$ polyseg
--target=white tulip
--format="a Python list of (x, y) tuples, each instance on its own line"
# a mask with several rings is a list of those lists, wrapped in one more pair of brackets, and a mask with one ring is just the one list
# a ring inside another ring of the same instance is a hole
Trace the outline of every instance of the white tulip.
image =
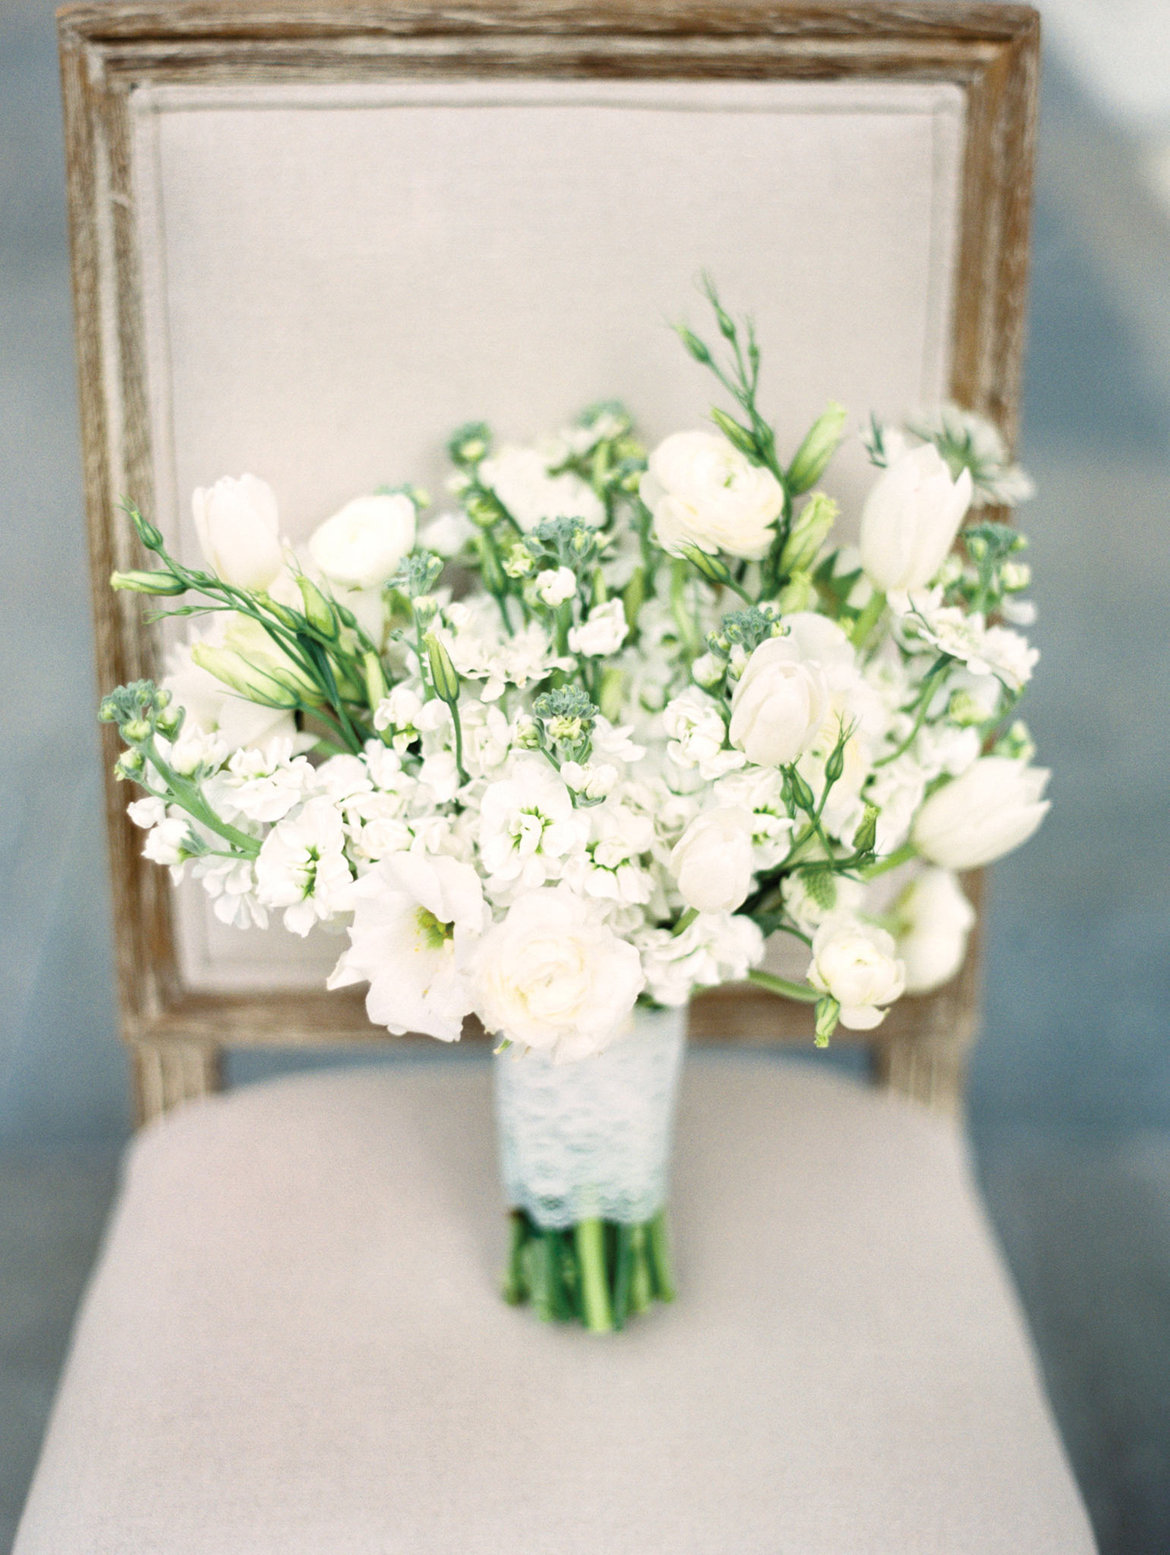
[(910, 883), (898, 898), (895, 911), (902, 927), (897, 939), (897, 952), (905, 967), (906, 991), (913, 994), (928, 992), (949, 982), (959, 971), (965, 955), (969, 932), (975, 921), (975, 912), (952, 872), (938, 867), (926, 869)]
[(474, 962), (476, 1008), (486, 1028), (526, 1047), (551, 1052), (556, 1060), (573, 1060), (604, 1050), (623, 1029), (645, 982), (638, 950), (607, 927), (602, 905), (582, 898), (563, 885), (534, 890), (519, 898), (479, 943)]
[(692, 821), (671, 853), (670, 866), (687, 906), (702, 912), (732, 912), (743, 903), (751, 886), (753, 857), (753, 815), (743, 806), (722, 806), (701, 814)]
[(794, 659), (790, 643), (784, 638), (770, 638), (755, 647), (731, 698), (730, 742), (758, 766), (788, 765), (813, 744), (830, 710), (830, 697), (825, 675), (818, 663)]
[(308, 551), (314, 563), (330, 582), (351, 589), (379, 588), (392, 577), (402, 559), (415, 546), (416, 512), (413, 502), (403, 493), (359, 496), (327, 519), (315, 530), (308, 543)]
[(224, 581), (246, 590), (266, 591), (285, 567), (279, 535), (279, 520), (276, 495), (267, 483), (247, 473), (239, 478), (223, 477), (210, 488), (196, 488), (192, 500), (193, 514), (200, 545), (209, 566)]
[(672, 434), (651, 454), (640, 487), (641, 498), (653, 513), (656, 539), (670, 554), (681, 555), (689, 545), (710, 554), (722, 551), (741, 558), (757, 560), (765, 556), (775, 537), (774, 524), (783, 507), (784, 491), (770, 471), (751, 462), (722, 436), (704, 431)]
[(812, 958), (807, 975), (813, 987), (839, 1001), (841, 1025), (853, 1030), (869, 1030), (880, 1024), (886, 1013), (886, 1007), (903, 994), (905, 983), (903, 963), (896, 956), (894, 939), (886, 931), (863, 923), (830, 918), (819, 927), (813, 937)]
[(928, 798), (919, 813), (911, 837), (920, 854), (935, 864), (954, 870), (974, 869), (993, 862), (1026, 841), (1039, 827), (1051, 804), (1042, 798), (1050, 773), (1009, 757), (984, 756)]
[(859, 527), (862, 566), (873, 585), (884, 592), (924, 588), (938, 572), (951, 547), (972, 499), (972, 480), (966, 467), (954, 481), (947, 465), (934, 446), (926, 443), (898, 456), (879, 477), (866, 498)]

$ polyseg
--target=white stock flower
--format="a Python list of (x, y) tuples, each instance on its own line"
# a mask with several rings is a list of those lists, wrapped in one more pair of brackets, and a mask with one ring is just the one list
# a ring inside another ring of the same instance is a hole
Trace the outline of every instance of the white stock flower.
[(983, 756), (926, 800), (913, 828), (912, 839), (919, 852), (931, 862), (956, 871), (977, 868), (997, 860), (1024, 842), (1037, 830), (1051, 804), (1042, 798), (1050, 772), (1004, 756)]
[(741, 805), (751, 813), (754, 868), (758, 870), (773, 867), (785, 858), (790, 848), (794, 822), (784, 803), (782, 775), (775, 769), (751, 765), (718, 780), (712, 787), (712, 795), (721, 805)]
[(191, 871), (193, 878), (198, 879), (212, 901), (214, 916), (229, 927), (246, 928), (254, 925), (264, 930), (268, 925), (268, 909), (257, 900), (255, 871), (252, 859), (225, 858), (212, 854), (193, 860)]
[(408, 853), (381, 861), (353, 890), (355, 917), (349, 932), (351, 943), (326, 983), (331, 989), (366, 980), (370, 984), (365, 1006), (371, 1021), (397, 1034), (419, 1032), (448, 1042), (460, 1039), (463, 1019), (474, 1006), (468, 963), (475, 945), (490, 920), (478, 876), (471, 866), (451, 858)]
[(711, 554), (720, 551), (742, 558), (757, 560), (765, 556), (775, 536), (774, 524), (783, 507), (784, 491), (769, 470), (754, 464), (721, 435), (704, 431), (676, 433), (668, 437), (651, 454), (640, 485), (640, 497), (653, 514), (656, 539), (670, 554), (681, 555), (689, 545)]
[(241, 749), (232, 754), (224, 771), (214, 781), (216, 798), (223, 797), (227, 811), (269, 825), (281, 819), (294, 807), (304, 799), (310, 787), (318, 782), (319, 776), (304, 757), (291, 758), (291, 741), (273, 741), (265, 750)]
[(340, 811), (329, 798), (312, 798), (297, 812), (276, 824), (264, 841), (255, 862), (256, 896), (265, 907), (284, 907), (284, 927), (303, 937), (317, 923), (349, 909), (352, 874), (344, 853), (345, 836)]
[(916, 637), (965, 664), (973, 676), (993, 675), (1012, 691), (1020, 691), (1030, 678), (1040, 652), (1030, 645), (1022, 634), (1009, 628), (998, 626), (987, 627), (981, 613), (968, 615), (958, 607), (913, 609), (906, 623)]
[(602, 908), (562, 886), (530, 891), (513, 903), (504, 919), (489, 930), (479, 943), (474, 962), (476, 1010), (487, 1029), (525, 1047), (551, 1052), (556, 1061), (576, 1060), (604, 1050), (622, 1030), (645, 983), (638, 951), (606, 926)]
[(946, 463), (932, 444), (923, 444), (895, 458), (875, 482), (866, 499), (861, 516), (860, 543), (862, 565), (870, 581), (882, 591), (918, 589), (927, 585), (939, 570), (952, 545), (972, 497), (972, 480), (966, 468), (955, 482)]
[(537, 574), (534, 585), (537, 594), (544, 604), (554, 609), (576, 595), (578, 586), (576, 576), (572, 569), (564, 566), (558, 568), (545, 570)]
[(567, 786), (542, 758), (518, 758), (508, 776), (488, 785), (482, 796), (477, 840), (484, 869), (492, 888), (513, 886), (531, 890), (563, 872), (565, 857), (584, 847), (589, 823), (585, 816), (575, 810)]
[(829, 691), (823, 670), (817, 662), (804, 662), (794, 656), (793, 646), (787, 638), (777, 637), (760, 642), (751, 655), (731, 698), (730, 742), (745, 753), (750, 761), (761, 766), (788, 765), (814, 743), (829, 712)]
[(913, 994), (928, 992), (950, 981), (960, 969), (965, 955), (968, 936), (976, 914), (953, 872), (936, 867), (927, 869), (914, 878), (897, 899), (895, 914), (898, 921), (897, 953), (904, 965), (906, 992)]
[(700, 913), (687, 928), (677, 935), (666, 929), (649, 929), (635, 936), (651, 997), (660, 1004), (675, 1007), (686, 1003), (697, 989), (745, 979), (749, 970), (764, 958), (765, 940), (758, 926), (746, 916), (727, 913)]
[(662, 714), (662, 722), (669, 739), (667, 754), (676, 765), (685, 770), (696, 766), (703, 780), (711, 781), (743, 765), (743, 756), (739, 752), (726, 750), (727, 730), (718, 706), (713, 698), (696, 687), (690, 687), (668, 703)]
[(506, 446), (479, 465), (479, 479), (498, 496), (503, 505), (524, 531), (534, 530), (543, 520), (561, 517), (577, 517), (596, 529), (605, 523), (605, 509), (593, 489), (579, 477), (569, 472), (550, 476), (546, 458), (536, 449)]
[(672, 851), (670, 862), (680, 893), (688, 906), (702, 912), (732, 911), (741, 905), (750, 890), (753, 870), (753, 816), (743, 806), (722, 806), (702, 813), (692, 821)]
[(869, 1030), (881, 1023), (886, 1013), (886, 1007), (903, 994), (905, 983), (904, 970), (891, 935), (881, 928), (831, 917), (824, 921), (813, 936), (812, 958), (807, 975), (813, 987), (839, 1001), (841, 1025), (853, 1030)]
[(200, 546), (211, 569), (226, 582), (245, 590), (266, 591), (284, 568), (284, 557), (279, 535), (279, 519), (276, 496), (269, 484), (247, 473), (238, 478), (224, 477), (209, 488), (197, 487), (192, 496), (193, 514)]
[(617, 652), (629, 632), (621, 598), (616, 598), (594, 607), (589, 613), (585, 621), (570, 629), (568, 636), (569, 647), (573, 652), (592, 657), (606, 656)]
[(414, 546), (416, 529), (416, 511), (413, 502), (403, 493), (361, 496), (351, 501), (317, 527), (308, 543), (308, 551), (314, 563), (330, 582), (349, 589), (368, 589), (380, 587), (393, 575), (402, 559)]
[(144, 843), (143, 856), (153, 862), (174, 868), (180, 866), (189, 857), (188, 846), (190, 840), (190, 823), (182, 813), (173, 813), (152, 826)]

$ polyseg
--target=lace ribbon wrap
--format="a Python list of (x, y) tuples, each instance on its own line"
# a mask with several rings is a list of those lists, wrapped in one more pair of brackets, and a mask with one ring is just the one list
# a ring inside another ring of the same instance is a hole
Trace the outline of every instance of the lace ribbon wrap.
[(503, 1182), (510, 1207), (524, 1209), (539, 1227), (560, 1230), (592, 1217), (634, 1225), (651, 1219), (665, 1202), (677, 1086), (684, 1046), (687, 1012), (685, 1007), (661, 1011), (635, 1010), (633, 1029), (598, 1056), (556, 1065), (542, 1052), (506, 1050), (495, 1059), (495, 1100)]

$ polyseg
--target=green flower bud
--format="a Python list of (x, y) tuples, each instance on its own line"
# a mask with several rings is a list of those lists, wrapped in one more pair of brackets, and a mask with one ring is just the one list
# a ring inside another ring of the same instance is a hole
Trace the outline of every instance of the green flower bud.
[(807, 782), (794, 766), (789, 766), (785, 771), (789, 781), (792, 800), (797, 807), (811, 814), (815, 808), (815, 802), (813, 793)]
[(117, 781), (134, 780), (142, 773), (145, 763), (143, 756), (137, 749), (123, 751), (114, 766), (114, 775)]
[(136, 745), (143, 743), (150, 739), (153, 731), (150, 721), (140, 718), (127, 720), (122, 726), (120, 731), (124, 740), (129, 744)]
[(198, 642), (192, 649), (192, 661), (240, 695), (262, 706), (291, 710), (301, 704), (303, 688), (293, 674), (275, 665), (269, 670), (254, 664), (234, 650)]
[(451, 458), (457, 465), (475, 466), (486, 456), (490, 449), (492, 435), (489, 427), (483, 422), (475, 422), (464, 425), (455, 431), (448, 444), (448, 450)]
[(335, 641), (339, 634), (339, 625), (329, 602), (319, 588), (304, 574), (299, 574), (296, 580), (302, 599), (305, 617), (311, 626), (323, 637)]
[(859, 853), (868, 853), (873, 851), (876, 843), (876, 830), (878, 815), (878, 808), (872, 805), (867, 805), (861, 822), (852, 840), (853, 847)]
[(717, 556), (711, 555), (692, 545), (683, 546), (683, 553), (688, 561), (708, 580), (717, 584), (726, 585), (732, 581), (729, 569)]
[(808, 490), (820, 479), (841, 441), (847, 417), (845, 406), (831, 401), (827, 408), (814, 423), (799, 447), (787, 471), (786, 483), (792, 495), (798, 495)]
[(185, 715), (185, 708), (168, 708), (160, 712), (156, 722), (156, 729), (168, 739), (174, 739), (180, 731)]
[(710, 365), (712, 358), (709, 350), (700, 339), (684, 326), (677, 326), (676, 331), (682, 343), (694, 360), (702, 365)]
[(844, 772), (846, 739), (842, 736), (836, 743), (826, 762), (825, 771), (826, 782), (833, 783), (839, 782)]
[(751, 457), (758, 457), (759, 449), (755, 436), (718, 407), (711, 409), (711, 418), (722, 433), (737, 449)]
[(455, 704), (458, 700), (460, 681), (446, 648), (434, 633), (428, 633), (424, 639), (433, 687), (438, 697), (449, 705)]
[(783, 614), (792, 614), (809, 610), (815, 607), (817, 592), (810, 573), (802, 571), (795, 571), (775, 601)]
[(162, 549), (164, 541), (161, 531), (152, 523), (146, 519), (134, 505), (128, 503), (126, 508), (141, 542), (148, 550), (157, 551)]
[(125, 572), (117, 571), (111, 574), (110, 585), (114, 590), (135, 592), (153, 595), (179, 595), (187, 592), (187, 584), (169, 572), (163, 571), (134, 570)]
[(794, 522), (780, 556), (781, 570), (786, 573), (806, 571), (812, 567), (839, 514), (839, 505), (823, 492), (814, 492)]
[(840, 1003), (829, 995), (825, 995), (815, 1005), (815, 1034), (814, 1039), (816, 1047), (826, 1047), (838, 1024), (840, 1013)]
[(388, 693), (383, 667), (377, 653), (367, 651), (363, 659), (363, 672), (368, 705), (373, 711), (384, 700)]

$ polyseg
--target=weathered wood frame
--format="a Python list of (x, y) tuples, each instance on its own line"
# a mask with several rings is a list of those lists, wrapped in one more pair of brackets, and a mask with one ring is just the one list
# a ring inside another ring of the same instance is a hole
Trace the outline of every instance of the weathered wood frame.
[[(1038, 61), (1038, 18), (1029, 6), (937, 3), (788, 3), (776, 0), (494, 0), (456, 6), (439, 0), (182, 0), (116, 0), (109, 4), (71, 4), (58, 13), (66, 129), (69, 206), (85, 476), (99, 679), (103, 687), (157, 673), (157, 639), (143, 627), (140, 600), (108, 590), (110, 571), (139, 564), (133, 536), (117, 505), (128, 490), (150, 509), (152, 476), (142, 305), (136, 247), (129, 94), (136, 85), (479, 76), (798, 79), (864, 78), (956, 83), (967, 98), (951, 385), (953, 397), (1016, 433), (1023, 345)], [(127, 821), (125, 789), (111, 779), (117, 736), (107, 728), (104, 752), (123, 1036), (132, 1056), (139, 1119), (219, 1087), (224, 1049), (260, 1045), (299, 1046), (386, 1041), (366, 1020), (359, 993), (197, 994), (184, 989), (177, 968), (169, 884), (165, 872), (141, 858), (140, 833)], [(973, 942), (960, 975), (937, 994), (901, 1001), (877, 1033), (865, 1035), (878, 1082), (951, 1113), (959, 1112), (966, 1055), (978, 1014), (978, 944)], [(747, 989), (706, 994), (694, 1007), (691, 1033), (701, 1039), (808, 1042), (809, 1012)]]

